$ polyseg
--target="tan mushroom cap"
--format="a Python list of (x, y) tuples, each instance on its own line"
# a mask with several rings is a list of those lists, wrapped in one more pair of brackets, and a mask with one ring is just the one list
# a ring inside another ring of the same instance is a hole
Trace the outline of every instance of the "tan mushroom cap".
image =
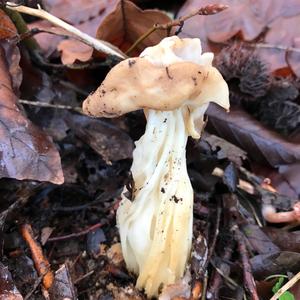
[(229, 109), (228, 94), (228, 88), (226, 83), (217, 69), (211, 66), (204, 66), (194, 63), (186, 61), (173, 63), (168, 66), (158, 66), (154, 65), (145, 58), (131, 58), (123, 61), (114, 67), (108, 74), (105, 79), (96, 91), (85, 100), (83, 104), (83, 111), (87, 114), (98, 117), (116, 117), (126, 113), (140, 109), (151, 109), (165, 111), (174, 110), (186, 104), (192, 108), (213, 101), (227, 110)]

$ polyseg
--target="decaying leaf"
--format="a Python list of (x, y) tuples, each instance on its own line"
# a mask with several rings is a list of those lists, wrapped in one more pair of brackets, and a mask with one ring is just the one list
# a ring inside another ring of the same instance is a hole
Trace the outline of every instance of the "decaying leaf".
[(219, 159), (227, 158), (231, 161), (234, 162), (237, 166), (241, 166), (242, 165), (242, 161), (246, 159), (247, 157), (247, 153), (240, 148), (230, 143), (219, 137), (212, 134), (209, 134), (205, 132), (202, 137), (206, 142), (208, 142), (211, 147), (213, 151), (217, 151), (218, 160)]
[(258, 255), (250, 259), (251, 266), (254, 276), (258, 279), (263, 279), (270, 275), (277, 274), (284, 274), (287, 272), (298, 272), (300, 265), (300, 254), (296, 252), (283, 251), (279, 252), (273, 253)]
[(0, 300), (22, 300), (23, 298), (13, 282), (12, 277), (7, 267), (0, 263)]
[(280, 249), (287, 251), (296, 252), (300, 252), (300, 232), (298, 231), (291, 232), (284, 230), (280, 228), (270, 227), (264, 227), (263, 230), (274, 243), (280, 247)]
[(4, 11), (0, 9), (0, 38), (3, 39), (7, 39), (12, 38), (17, 36), (17, 32), (15, 26), (8, 16), (4, 13)]
[(290, 67), (293, 71), (299, 78), (300, 74), (300, 49), (296, 50), (287, 50), (290, 48), (297, 48), (300, 46), (299, 42), (300, 36), (300, 30), (299, 26), (300, 18), (300, 6), (298, 2), (298, 5), (292, 4), (290, 8), (295, 8), (294, 15), (287, 17), (283, 16), (275, 19), (269, 26), (270, 29), (268, 30), (264, 40), (267, 45), (271, 45), (267, 48), (261, 47), (257, 48), (257, 51), (262, 58), (271, 66), (272, 70), (284, 69)]
[(91, 146), (95, 151), (101, 155), (103, 159), (107, 162), (115, 161), (123, 159), (131, 158), (133, 149), (133, 143), (129, 136), (123, 131), (114, 125), (102, 120), (98, 119), (92, 119), (84, 116), (74, 115), (68, 117), (68, 124), (74, 131), (77, 136), (83, 141)]
[[(73, 25), (84, 32), (94, 37), (95, 37), (97, 29), (106, 15), (112, 11), (116, 4), (117, 0), (105, 0), (101, 1), (95, 0), (90, 1), (78, 0), (73, 1), (71, 0), (48, 0), (43, 2), (47, 11)], [(86, 52), (90, 53), (90, 60), (92, 53), (92, 48), (87, 46), (78, 40), (72, 40), (72, 49), (68, 48), (69, 44), (64, 42), (62, 37), (53, 34), (41, 33), (35, 36), (44, 53), (48, 56), (52, 54), (57, 48), (58, 45), (61, 52), (64, 58), (63, 64), (67, 60), (68, 62), (77, 60), (82, 61), (82, 52)], [(58, 28), (53, 26), (47, 21), (37, 21), (30, 24), (30, 28), (38, 28), (44, 30), (50, 30), (50, 31), (61, 35), (64, 31)], [(87, 61), (87, 55), (85, 55), (83, 61)], [(90, 52), (86, 49), (89, 48)]]
[(282, 175), (289, 184), (295, 191), (299, 198), (300, 192), (300, 184), (299, 186), (300, 178), (300, 163), (298, 160), (298, 162), (291, 165), (283, 165), (279, 167), (279, 171), (280, 175)]
[(71, 299), (69, 300), (77, 299), (76, 292), (70, 273), (69, 269), (68, 264), (63, 264), (55, 273), (54, 281), (53, 285), (50, 290), (51, 299), (62, 300)]
[(281, 165), (287, 165), (292, 164), (300, 160), (300, 145), (292, 143), (287, 141), (279, 135), (272, 132), (264, 127), (261, 123), (257, 121), (244, 111), (240, 110), (232, 110), (229, 114), (220, 110), (216, 107), (210, 107), (207, 113), (209, 117), (209, 124), (217, 134), (245, 150), (254, 161), (259, 162), (266, 163), (274, 167), (278, 167)]
[(68, 64), (72, 64), (77, 60), (84, 62), (89, 61), (92, 55), (93, 51), (93, 49), (89, 46), (84, 44), (80, 45), (80, 48), (78, 45), (78, 41), (76, 40), (70, 39), (69, 39), (61, 41), (58, 45), (56, 50), (61, 51), (61, 59), (62, 63), (66, 65)]
[[(287, 2), (279, 0), (264, 0), (254, 1), (224, 0), (221, 4), (226, 4), (230, 7), (222, 12), (213, 16), (208, 17), (198, 16), (186, 21), (182, 32), (182, 36), (191, 37), (200, 37), (206, 47), (206, 50), (213, 49), (211, 42), (218, 43), (223, 43), (236, 36), (247, 42), (254, 42), (253, 46), (257, 47), (256, 51), (268, 64), (272, 71), (289, 67), (299, 76), (300, 63), (299, 62), (299, 52), (294, 52), (287, 49), (299, 45), (300, 32), (299, 25), (300, 5), (299, 1), (295, 0)], [(211, 0), (196, 1), (198, 0), (188, 0), (180, 10), (179, 16), (186, 15), (200, 6), (207, 5), (215, 2)], [(258, 38), (262, 41), (268, 46), (256, 46), (255, 43)]]
[[(96, 37), (100, 39), (108, 41), (119, 47), (121, 50), (125, 51), (140, 37), (150, 29), (155, 24), (163, 24), (169, 22), (170, 18), (163, 12), (156, 10), (142, 10), (130, 1), (126, 0), (122, 1), (119, 1), (116, 7), (103, 21), (99, 28), (98, 28)], [(138, 51), (142, 51), (146, 47), (155, 45), (163, 38), (167, 36), (166, 30), (157, 30), (141, 42), (137, 48)]]
[[(46, 136), (43, 132), (32, 124), (24, 115), (17, 105), (17, 98), (13, 89), (12, 79), (8, 63), (12, 58), (7, 59), (6, 54), (11, 52), (6, 52), (1, 45), (0, 54), (0, 93), (1, 97), (0, 106), (0, 134), (1, 138), (0, 151), (0, 177), (6, 177), (15, 178), (20, 180), (25, 179), (44, 181), (48, 181), (59, 184), (63, 182), (63, 176), (60, 161), (60, 157), (58, 152), (50, 138)], [(19, 58), (18, 50), (15, 46), (14, 51), (14, 60), (18, 62)]]

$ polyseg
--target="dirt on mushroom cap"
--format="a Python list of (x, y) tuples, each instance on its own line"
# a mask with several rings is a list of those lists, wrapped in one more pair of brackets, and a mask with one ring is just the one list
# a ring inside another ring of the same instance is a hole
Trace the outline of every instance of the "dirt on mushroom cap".
[[(131, 58), (121, 62), (110, 71), (105, 79), (96, 91), (85, 100), (83, 104), (83, 108), (84, 112), (90, 115), (100, 117), (116, 117), (131, 111), (142, 109), (152, 109), (164, 111), (172, 110), (178, 108), (186, 103), (192, 106), (197, 106), (206, 103), (215, 99), (225, 99), (224, 95), (227, 91), (227, 86), (218, 70), (210, 66), (203, 66), (190, 62), (179, 62), (171, 64), (168, 66), (155, 66), (146, 59), (142, 58)], [(228, 109), (225, 102), (223, 108)]]

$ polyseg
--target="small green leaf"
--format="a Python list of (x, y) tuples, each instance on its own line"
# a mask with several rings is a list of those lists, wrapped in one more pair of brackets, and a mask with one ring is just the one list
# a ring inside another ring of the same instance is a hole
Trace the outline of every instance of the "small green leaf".
[(273, 285), (272, 291), (274, 294), (280, 289), (283, 284), (284, 281), (284, 277), (280, 277), (274, 286)]
[(284, 292), (279, 298), (279, 300), (295, 300), (295, 298), (293, 294), (288, 291)]

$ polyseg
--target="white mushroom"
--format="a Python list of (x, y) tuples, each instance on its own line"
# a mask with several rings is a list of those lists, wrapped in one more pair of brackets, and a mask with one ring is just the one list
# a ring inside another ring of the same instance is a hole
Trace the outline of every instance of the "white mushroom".
[(211, 65), (213, 57), (212, 53), (202, 53), (200, 39), (181, 39), (174, 36), (162, 40), (158, 45), (145, 49), (138, 58), (130, 58), (120, 63), (111, 70), (96, 92), (85, 100), (83, 108), (86, 113), (94, 116), (114, 117), (138, 109), (144, 109), (147, 120), (146, 132), (136, 143), (131, 170), (134, 183), (132, 199), (126, 199), (125, 192), (117, 214), (117, 223), (119, 228), (123, 255), (128, 269), (138, 275), (137, 288), (144, 288), (148, 297), (157, 296), (161, 287), (173, 283), (184, 275), (186, 265), (190, 256), (192, 237), (193, 209), (193, 190), (188, 176), (186, 162), (186, 145), (188, 136), (199, 139), (204, 125), (203, 117), (209, 102), (215, 102), (227, 110), (229, 109), (229, 94), (227, 85), (218, 70)]

